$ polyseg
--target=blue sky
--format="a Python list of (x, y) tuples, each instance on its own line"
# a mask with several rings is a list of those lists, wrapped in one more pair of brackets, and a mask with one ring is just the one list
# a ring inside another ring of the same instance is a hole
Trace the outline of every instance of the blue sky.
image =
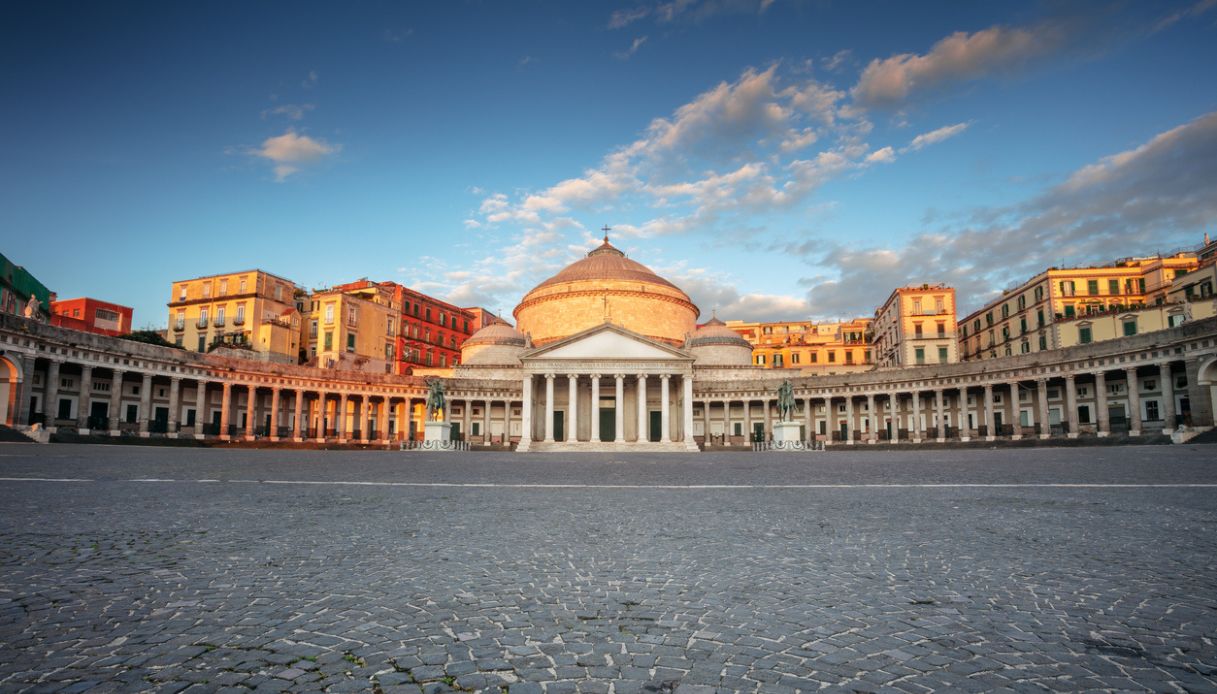
[(459, 303), (509, 312), (527, 290), (595, 245), (606, 223), (617, 246), (687, 289), (707, 318), (824, 319), (869, 315), (896, 285), (942, 281), (957, 286), (963, 311), (1049, 265), (1083, 264), (1195, 245), (1217, 222), (1217, 0), (1170, 3), (1100, 2), (879, 3), (776, 0), (666, 0), (661, 2), (445, 3), (3, 3), (0, 12), (0, 220), (4, 252), (64, 297), (87, 295), (135, 306), (137, 325), (163, 325), (172, 280), (257, 266), (313, 288), (364, 277), (395, 280)]

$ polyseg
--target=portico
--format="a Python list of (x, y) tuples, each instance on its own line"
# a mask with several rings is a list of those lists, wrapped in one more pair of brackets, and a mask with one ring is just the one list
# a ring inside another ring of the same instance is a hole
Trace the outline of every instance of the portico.
[(608, 323), (521, 354), (524, 424), (518, 450), (597, 450), (696, 451), (692, 420), (693, 356), (679, 349)]

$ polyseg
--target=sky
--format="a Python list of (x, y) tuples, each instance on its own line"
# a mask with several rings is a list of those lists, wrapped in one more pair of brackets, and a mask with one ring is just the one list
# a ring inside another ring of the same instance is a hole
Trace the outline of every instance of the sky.
[(870, 315), (897, 285), (942, 282), (955, 286), (961, 315), (1049, 266), (1083, 265), (1192, 247), (1217, 228), (1217, 2), (852, 2), (781, 0), (640, 0), (636, 2), (173, 2), (51, 2), (0, 2), (0, 249), (64, 298), (86, 295), (135, 307), (136, 326), (165, 326), (172, 281), (257, 267), (315, 289), (364, 277), (396, 281), (460, 305), (509, 313), (528, 290), (599, 243), (606, 224), (613, 244), (689, 292), (705, 319), (828, 320)]

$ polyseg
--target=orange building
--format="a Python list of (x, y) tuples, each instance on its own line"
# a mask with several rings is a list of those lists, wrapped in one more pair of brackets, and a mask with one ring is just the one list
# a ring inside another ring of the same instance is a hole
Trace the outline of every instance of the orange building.
[(133, 308), (86, 297), (62, 300), (52, 300), (50, 306), (51, 324), (61, 327), (111, 336), (127, 334), (132, 331)]

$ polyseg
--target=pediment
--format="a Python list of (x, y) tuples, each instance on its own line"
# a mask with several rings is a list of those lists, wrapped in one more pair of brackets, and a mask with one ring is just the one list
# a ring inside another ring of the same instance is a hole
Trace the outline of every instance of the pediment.
[(579, 360), (583, 361), (599, 359), (660, 360), (688, 360), (692, 358), (682, 351), (631, 332), (620, 327), (606, 324), (537, 349), (523, 356), (524, 360), (544, 359), (549, 360)]

